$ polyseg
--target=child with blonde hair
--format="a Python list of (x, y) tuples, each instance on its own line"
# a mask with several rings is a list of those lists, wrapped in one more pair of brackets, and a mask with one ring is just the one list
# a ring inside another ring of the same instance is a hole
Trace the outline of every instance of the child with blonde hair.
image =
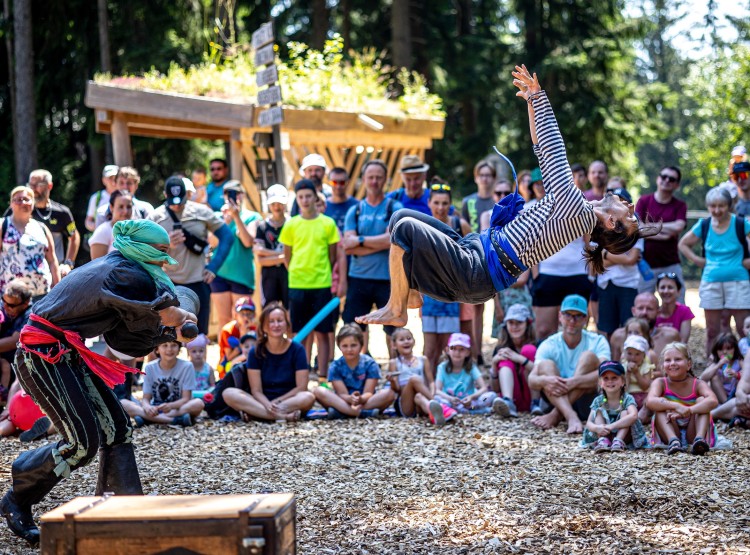
[(195, 391), (210, 391), (215, 385), (215, 373), (213, 368), (206, 361), (207, 348), (209, 341), (207, 337), (203, 334), (199, 334), (196, 338), (186, 344), (186, 348), (190, 361), (193, 365), (195, 372)]
[(629, 445), (633, 448), (643, 448), (646, 444), (647, 440), (644, 428), (638, 417), (638, 410), (633, 396), (626, 392), (626, 371), (622, 364), (616, 361), (605, 361), (599, 365), (599, 387), (601, 394), (595, 398), (591, 405), (591, 409), (588, 421), (584, 430), (581, 445), (592, 448), (596, 454), (609, 451), (624, 451)]
[(653, 381), (645, 405), (655, 413), (652, 422), (652, 445), (664, 445), (666, 439), (667, 455), (686, 451), (689, 444), (691, 453), (695, 455), (703, 455), (715, 445), (716, 433), (711, 415), (711, 411), (718, 406), (718, 401), (709, 384), (692, 375), (692, 358), (688, 348), (684, 343), (674, 342), (666, 345), (661, 353), (660, 362), (665, 376)]

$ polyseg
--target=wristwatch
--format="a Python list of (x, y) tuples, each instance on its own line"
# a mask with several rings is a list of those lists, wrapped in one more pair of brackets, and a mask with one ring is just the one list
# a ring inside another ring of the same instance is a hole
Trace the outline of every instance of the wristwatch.
[(359, 246), (364, 246), (365, 237), (361, 235), (359, 235), (358, 238)]

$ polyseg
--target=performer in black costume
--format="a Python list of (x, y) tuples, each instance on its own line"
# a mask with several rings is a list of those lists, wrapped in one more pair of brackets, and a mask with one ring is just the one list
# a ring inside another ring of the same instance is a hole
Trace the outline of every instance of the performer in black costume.
[(39, 542), (39, 530), (33, 520), (32, 509), (55, 485), (72, 471), (89, 463), (99, 451), (99, 471), (96, 493), (143, 494), (131, 440), (132, 426), (111, 388), (114, 384), (123, 382), (125, 373), (133, 369), (94, 353), (85, 347), (83, 340), (103, 334), (108, 345), (130, 356), (145, 356), (161, 343), (182, 339), (182, 327), (197, 320), (195, 315), (180, 308), (175, 288), (162, 267), (176, 262), (165, 253), (170, 244), (167, 232), (153, 221), (119, 221), (113, 229), (115, 251), (72, 272), (34, 306), (28, 325), (22, 330), (15, 361), (18, 378), (24, 388), (52, 421), (62, 436), (60, 441), (21, 454), (12, 464), (12, 486), (0, 502), (0, 511), (14, 533), (32, 543)]

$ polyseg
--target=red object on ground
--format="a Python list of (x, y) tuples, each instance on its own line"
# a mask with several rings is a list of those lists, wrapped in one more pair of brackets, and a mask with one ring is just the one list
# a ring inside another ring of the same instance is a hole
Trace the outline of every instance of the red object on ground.
[(45, 415), (32, 399), (25, 391), (21, 390), (16, 393), (8, 403), (9, 419), (16, 428), (26, 431), (30, 429), (37, 420)]

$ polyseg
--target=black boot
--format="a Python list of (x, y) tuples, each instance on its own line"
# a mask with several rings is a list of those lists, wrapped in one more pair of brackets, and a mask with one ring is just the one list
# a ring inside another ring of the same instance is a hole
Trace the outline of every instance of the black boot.
[(0, 513), (6, 520), (12, 532), (30, 543), (35, 544), (39, 543), (39, 530), (34, 522), (31, 507), (40, 502), (62, 478), (56, 475), (54, 471), (56, 465), (52, 452), (57, 444), (50, 444), (35, 450), (22, 453), (12, 464), (12, 487), (0, 501)]
[(142, 485), (140, 480), (132, 442), (99, 449), (99, 472), (95, 495), (102, 495), (107, 492), (123, 495), (143, 495)]

